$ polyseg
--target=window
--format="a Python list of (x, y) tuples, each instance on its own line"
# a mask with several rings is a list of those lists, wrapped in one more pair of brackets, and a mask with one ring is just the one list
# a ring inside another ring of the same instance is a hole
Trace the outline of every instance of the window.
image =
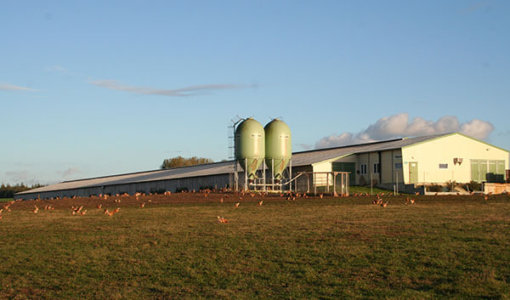
[(445, 164), (439, 164), (439, 168), (442, 169), (448, 169), (448, 164), (447, 163)]
[(374, 163), (373, 166), (373, 173), (380, 173), (380, 163)]
[(504, 181), (505, 175), (505, 164), (504, 160), (471, 160), (471, 176), (472, 180), (479, 182), (489, 181), (490, 182), (495, 182)]
[(360, 167), (360, 174), (367, 174), (367, 165), (365, 164), (361, 164)]
[(402, 163), (395, 163), (395, 169), (402, 169)]

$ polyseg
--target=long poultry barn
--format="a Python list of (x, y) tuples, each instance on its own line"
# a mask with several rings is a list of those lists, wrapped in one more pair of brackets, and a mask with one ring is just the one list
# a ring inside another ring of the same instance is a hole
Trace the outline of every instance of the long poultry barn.
[[(301, 173), (313, 174), (310, 176), (302, 176), (294, 181), (294, 189), (301, 191), (331, 185), (334, 177), (328, 175), (337, 172), (347, 172), (350, 185), (374, 186), (393, 190), (397, 185), (400, 191), (415, 191), (416, 188), (432, 184), (444, 184), (448, 182), (467, 183), (471, 181), (482, 182), (504, 182), (509, 180), (505, 171), (509, 169), (509, 151), (459, 133), (452, 133), (440, 135), (399, 139), (292, 153), (290, 178), (295, 178)], [(194, 166), (117, 175), (69, 181), (34, 189), (16, 194), (15, 199), (43, 199), (78, 196), (83, 197), (102, 194), (133, 194), (137, 192), (156, 193), (167, 191), (175, 192), (181, 190), (198, 190), (202, 188), (231, 188), (233, 184), (234, 172), (242, 173), (242, 169), (239, 165), (235, 168), (236, 161), (221, 162)]]

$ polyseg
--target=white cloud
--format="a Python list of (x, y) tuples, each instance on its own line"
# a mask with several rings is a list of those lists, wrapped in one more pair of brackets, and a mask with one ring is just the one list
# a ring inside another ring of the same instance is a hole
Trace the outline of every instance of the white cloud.
[(6, 83), (0, 83), (0, 91), (37, 91), (37, 90), (26, 87), (18, 86)]
[(299, 144), (298, 146), (302, 148), (304, 150), (309, 150), (313, 149), (313, 145), (309, 144)]
[(175, 97), (181, 97), (202, 94), (215, 90), (234, 89), (245, 88), (250, 87), (249, 85), (221, 84), (197, 85), (178, 89), (158, 89), (147, 87), (139, 87), (123, 85), (117, 81), (113, 80), (98, 80), (92, 81), (90, 83), (97, 86), (105, 88), (133, 93), (137, 94), (150, 95), (157, 95)]
[(429, 121), (418, 117), (409, 122), (409, 117), (407, 113), (402, 113), (378, 119), (374, 124), (370, 125), (364, 130), (356, 134), (345, 132), (338, 135), (333, 135), (322, 138), (315, 145), (316, 148), (323, 148), (339, 146), (383, 140), (401, 137), (420, 136), (432, 135), (453, 132), (459, 132), (478, 139), (486, 139), (494, 129), (494, 126), (489, 122), (476, 119), (461, 124), (456, 116), (445, 116), (436, 121)]
[(472, 120), (472, 121), (465, 123), (461, 125), (460, 132), (478, 139), (484, 139), (494, 130), (494, 126), (491, 123), (476, 119)]
[(365, 140), (361, 138), (355, 137), (354, 137), (352, 133), (348, 133), (346, 132), (339, 135), (333, 135), (326, 137), (323, 138), (316, 143), (315, 148), (326, 148), (330, 147), (346, 145), (364, 142), (368, 142), (371, 140)]
[(67, 179), (72, 176), (77, 174), (81, 173), (81, 170), (79, 168), (75, 167), (71, 167), (63, 171), (57, 173), (62, 175), (65, 179)]

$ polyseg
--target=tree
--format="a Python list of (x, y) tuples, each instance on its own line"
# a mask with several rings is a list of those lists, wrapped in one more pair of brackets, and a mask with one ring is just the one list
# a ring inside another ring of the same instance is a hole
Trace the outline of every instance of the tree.
[(177, 157), (166, 159), (162, 162), (161, 169), (167, 169), (179, 167), (190, 166), (204, 164), (213, 163), (214, 161), (210, 159), (206, 158), (201, 158), (193, 156), (194, 157), (189, 158), (185, 158), (181, 156), (177, 156)]
[(27, 186), (22, 183), (21, 184), (17, 184), (12, 186), (8, 184), (9, 185), (2, 184), (0, 187), (0, 198), (13, 198), (15, 194), (24, 191), (40, 187), (44, 186), (43, 185), (37, 184), (31, 186)]

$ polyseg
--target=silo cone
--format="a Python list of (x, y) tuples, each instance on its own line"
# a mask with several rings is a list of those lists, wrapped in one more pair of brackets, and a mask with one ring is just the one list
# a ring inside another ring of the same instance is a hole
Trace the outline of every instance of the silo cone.
[(254, 180), (256, 177), (256, 172), (264, 160), (265, 154), (265, 134), (264, 129), (260, 123), (252, 118), (246, 119), (238, 125), (235, 131), (235, 155), (236, 159), (247, 174), (249, 180)]
[(290, 127), (282, 121), (278, 119), (274, 119), (265, 126), (265, 142), (266, 164), (270, 170), (273, 170), (274, 178), (277, 180), (281, 180), (283, 176), (283, 172), (288, 165), (292, 156), (291, 135)]

